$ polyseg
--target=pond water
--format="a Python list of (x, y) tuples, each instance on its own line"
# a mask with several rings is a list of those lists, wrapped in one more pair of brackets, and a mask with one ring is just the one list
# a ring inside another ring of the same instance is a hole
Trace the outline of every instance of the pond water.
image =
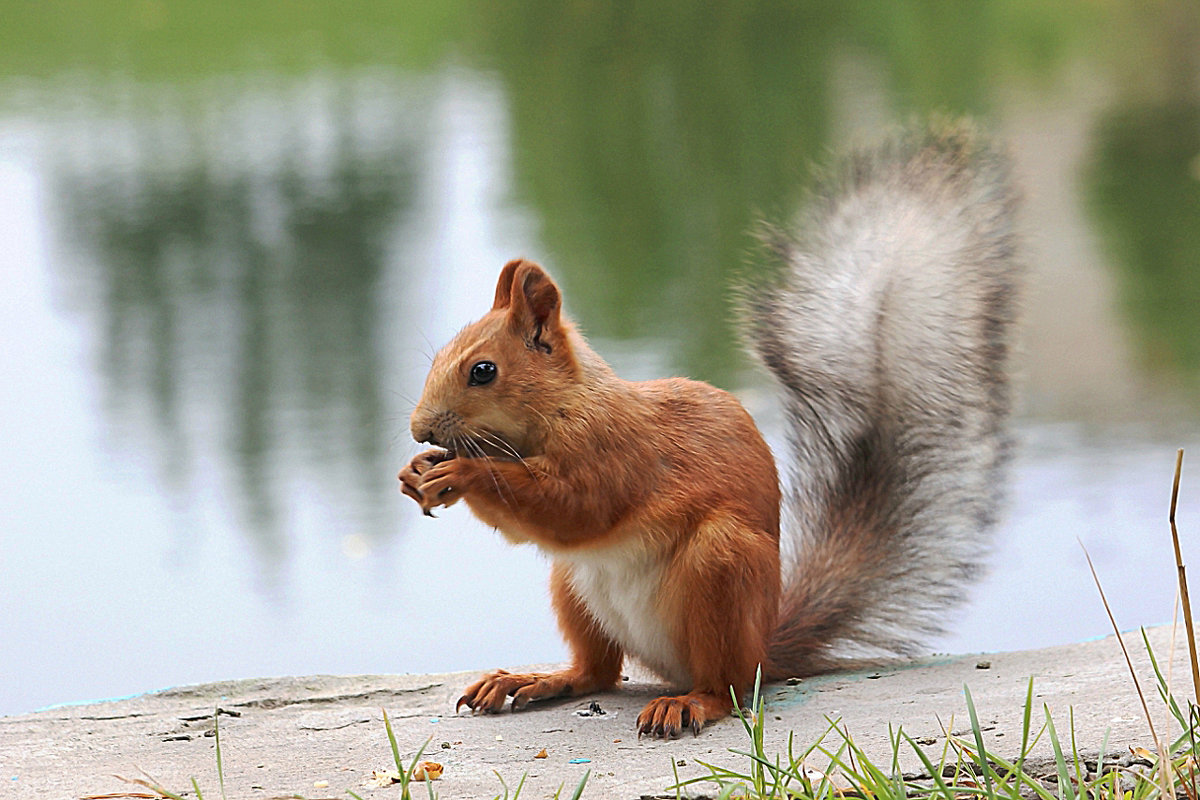
[[(416, 452), (406, 422), (434, 350), (489, 306), (498, 267), (516, 254), (540, 259), (562, 283), (568, 308), (625, 378), (688, 374), (737, 391), (777, 446), (781, 427), (769, 386), (738, 351), (726, 292), (742, 272), (755, 216), (786, 214), (826, 150), (897, 120), (941, 110), (977, 115), (1010, 144), (1025, 197), (1022, 223), (1031, 275), (1022, 330), (1018, 452), (991, 570), (935, 649), (966, 652), (1042, 646), (1103, 635), (1108, 625), (1079, 544), (1092, 554), (1119, 622), (1129, 627), (1171, 619), (1175, 576), (1166, 517), (1176, 447), (1200, 456), (1200, 23), (1190, 2), (1160, 4), (1154, 13), (1067, 11), (1053, 4), (1013, 3), (983, 19), (879, 3), (863, 18), (833, 2), (801, 14), (788, 4), (754, 3), (699, 18), (670, 2), (617, 14), (588, 4), (447, 4), (438, 11), (369, 3), (354, 19), (334, 19), (307, 6), (283, 15), (150, 1), (125, 10), (84, 3), (70, 24), (22, 9), (9, 20), (13, 46), (0, 49), (0, 445), (0, 714), (199, 681), (278, 674), (403, 672), (484, 668), (563, 659), (545, 588), (547, 565), (532, 549), (509, 547), (459, 506), (431, 521), (396, 490), (394, 473)], [(1196, 468), (1186, 461), (1179, 519), (1186, 556), (1200, 551)]]

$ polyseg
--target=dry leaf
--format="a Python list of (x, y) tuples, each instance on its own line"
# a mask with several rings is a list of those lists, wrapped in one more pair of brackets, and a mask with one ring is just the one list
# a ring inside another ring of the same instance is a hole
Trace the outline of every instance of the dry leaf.
[(412, 780), (419, 781), (434, 781), (441, 777), (444, 770), (443, 765), (437, 762), (425, 761), (418, 765), (414, 770), (412, 776)]
[[(123, 782), (141, 786), (156, 793), (148, 796), (154, 798), (167, 798), (168, 794), (164, 790), (160, 784), (151, 776), (139, 769), (144, 778), (126, 778), (120, 775), (113, 774), (113, 777)], [(130, 797), (148, 797), (142, 793), (132, 792), (124, 795)]]

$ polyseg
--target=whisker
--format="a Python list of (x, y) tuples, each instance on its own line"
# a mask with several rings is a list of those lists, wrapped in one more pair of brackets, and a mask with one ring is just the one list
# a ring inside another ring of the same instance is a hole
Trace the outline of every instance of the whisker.
[(425, 356), (432, 365), (437, 350), (426, 334), (422, 331), (418, 331), (422, 339), (424, 340), (427, 350), (423, 351)]
[[(498, 435), (490, 431), (480, 428), (476, 428), (471, 431), (473, 435), (476, 439), (490, 444), (505, 453), (509, 454), (532, 474), (532, 470), (524, 462), (520, 455), (515, 448)], [(500, 477), (510, 489), (510, 494), (515, 500), (515, 493), (512, 492), (511, 486), (504, 477), (502, 472), (497, 472)]]
[[(513, 504), (504, 496), (504, 491), (501, 489), (500, 482), (497, 478), (498, 474), (491, 465), (492, 460), (488, 458), (482, 447), (471, 436), (464, 436), (463, 439), (467, 449), (475, 453), (478, 459), (486, 462), (488, 473), (492, 480), (497, 492), (497, 496), (508, 506), (511, 508)], [(511, 486), (503, 476), (499, 475), (500, 480), (503, 480), (508, 489), (509, 496), (516, 500)]]
[(489, 442), (502, 451), (512, 456), (515, 461), (519, 463), (533, 476), (534, 472), (521, 455), (514, 447), (497, 435), (487, 431), (479, 431), (478, 436)]
[(393, 396), (398, 397), (406, 403), (408, 407), (408, 413), (411, 414), (411, 411), (417, 406), (417, 401), (410, 394), (393, 388), (390, 392)]
[(478, 431), (476, 436), (490, 443), (503, 452), (513, 456), (515, 460), (520, 458), (519, 453), (507, 442), (497, 435), (487, 431)]

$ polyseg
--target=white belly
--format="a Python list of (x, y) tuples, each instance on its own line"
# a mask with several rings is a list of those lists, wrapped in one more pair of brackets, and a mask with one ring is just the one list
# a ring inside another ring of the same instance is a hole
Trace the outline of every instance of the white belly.
[(671, 683), (686, 689), (691, 683), (688, 671), (667, 631), (659, 606), (659, 590), (662, 566), (656, 557), (641, 547), (623, 545), (583, 553), (555, 554), (571, 568), (572, 587), (605, 633), (622, 647), (626, 655), (636, 659)]

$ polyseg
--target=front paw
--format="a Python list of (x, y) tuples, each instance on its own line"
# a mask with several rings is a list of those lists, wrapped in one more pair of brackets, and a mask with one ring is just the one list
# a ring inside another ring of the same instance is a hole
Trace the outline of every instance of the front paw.
[(425, 514), (431, 516), (431, 509), (441, 506), (449, 507), (459, 500), (467, 489), (472, 472), (465, 459), (457, 458), (449, 458), (433, 465), (421, 474), (417, 488), (420, 495), (420, 504)]
[(441, 449), (431, 449), (417, 455), (398, 474), (402, 492), (413, 499), (419, 504), (426, 515), (432, 516), (426, 505), (424, 496), (421, 490), (424, 477), (432, 467), (454, 457), (449, 452)]
[(475, 712), (496, 713), (502, 709), (508, 696), (512, 696), (512, 710), (519, 710), (530, 702), (570, 694), (577, 677), (571, 672), (514, 674), (503, 670), (497, 670), (467, 688), (456, 704), (456, 712), (465, 705)]

